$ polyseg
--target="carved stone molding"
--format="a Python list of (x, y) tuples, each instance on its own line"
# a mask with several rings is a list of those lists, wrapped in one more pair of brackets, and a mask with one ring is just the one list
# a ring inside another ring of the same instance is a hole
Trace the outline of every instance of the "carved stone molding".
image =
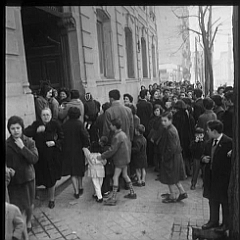
[(74, 18), (71, 16), (69, 17), (63, 17), (58, 23), (59, 26), (65, 28), (69, 30), (75, 30), (76, 26), (76, 22)]

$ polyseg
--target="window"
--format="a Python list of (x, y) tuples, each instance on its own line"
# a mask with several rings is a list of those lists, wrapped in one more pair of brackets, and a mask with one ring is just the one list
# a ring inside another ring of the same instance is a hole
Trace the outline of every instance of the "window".
[(112, 45), (111, 32), (111, 26), (109, 17), (105, 14), (103, 10), (97, 9), (97, 34), (98, 46), (100, 71), (101, 75), (107, 78), (114, 78), (113, 63)]
[(142, 57), (142, 66), (143, 74), (143, 78), (147, 78), (148, 76), (147, 60), (147, 55), (146, 42), (144, 38), (142, 36), (141, 41)]
[(156, 60), (155, 47), (153, 43), (152, 45), (152, 59), (153, 73), (153, 77), (156, 77)]
[(128, 78), (134, 78), (134, 64), (133, 47), (133, 41), (132, 34), (131, 30), (127, 27), (125, 29), (125, 36), (126, 50), (127, 62), (127, 66)]

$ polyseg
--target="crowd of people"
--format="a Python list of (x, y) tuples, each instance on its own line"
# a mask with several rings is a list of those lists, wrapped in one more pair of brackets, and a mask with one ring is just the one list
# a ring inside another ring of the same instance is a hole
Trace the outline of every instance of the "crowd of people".
[[(117, 193), (123, 187), (130, 192), (123, 197), (130, 199), (137, 199), (134, 187), (147, 187), (146, 177), (148, 168), (153, 167), (159, 181), (168, 186), (170, 192), (162, 195), (162, 203), (175, 203), (188, 198), (188, 194), (181, 184), (188, 176), (192, 178), (191, 183), (191, 190), (195, 190), (200, 171), (203, 179), (204, 197), (209, 198), (210, 214), (210, 221), (202, 228), (218, 227), (219, 231), (226, 230), (228, 226), (228, 208), (227, 191), (230, 175), (231, 163), (230, 159), (232, 146), (232, 127), (234, 95), (232, 87), (219, 87), (215, 95), (204, 97), (200, 85), (195, 88), (189, 84), (180, 84), (164, 86), (155, 83), (147, 88), (142, 86), (137, 100), (128, 93), (123, 94), (123, 105), (119, 90), (114, 89), (109, 92), (109, 101), (101, 105), (90, 93), (86, 93), (84, 101), (81, 101), (79, 91), (61, 88), (58, 92), (48, 84), (42, 85), (38, 96), (35, 97), (36, 119), (30, 126), (24, 127), (23, 119), (18, 116), (9, 117), (7, 126), (10, 136), (6, 142), (6, 206), (17, 214), (8, 214), (8, 232), (13, 231), (11, 226), (17, 217), (19, 225), (22, 230), (22, 236), (19, 232), (15, 235), (10, 233), (6, 239), (24, 239), (31, 228), (31, 220), (33, 207), (33, 201), (36, 196), (36, 187), (43, 185), (48, 191), (48, 206), (51, 210), (55, 205), (55, 190), (56, 182), (63, 176), (71, 176), (74, 197), (78, 199), (84, 192), (82, 180), (88, 165), (88, 176), (92, 178), (94, 189), (93, 197), (97, 203), (102, 203), (105, 197), (104, 205), (117, 205)], [(219, 208), (221, 204), (223, 209), (223, 222), (219, 227)], [(176, 196), (174, 190), (175, 185), (179, 192)], [(19, 215), (23, 216), (24, 221), (20, 220)]]

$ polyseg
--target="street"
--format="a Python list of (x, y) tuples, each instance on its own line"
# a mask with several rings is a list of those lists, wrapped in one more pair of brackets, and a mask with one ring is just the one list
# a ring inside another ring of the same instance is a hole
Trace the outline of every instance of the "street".
[(207, 200), (202, 197), (202, 181), (200, 177), (195, 191), (190, 190), (191, 177), (183, 182), (183, 186), (188, 193), (188, 199), (178, 203), (172, 203), (168, 204), (162, 203), (161, 194), (168, 191), (168, 187), (155, 180), (157, 175), (150, 167), (147, 171), (146, 187), (134, 187), (137, 194), (137, 200), (129, 200), (122, 197), (128, 192), (123, 189), (117, 194), (118, 201), (116, 206), (104, 206), (103, 203), (98, 203), (92, 198), (93, 188), (90, 178), (84, 176), (84, 194), (78, 199), (74, 199), (72, 185), (70, 185), (61, 193), (56, 198), (56, 205), (54, 209), (49, 209), (46, 202), (37, 200), (34, 212), (33, 228), (29, 235), (31, 240), (40, 239), (40, 240), (51, 239), (81, 239), (85, 240), (102, 239), (116, 240), (125, 239), (133, 240), (137, 239), (146, 240), (165, 240), (192, 239), (191, 234), (191, 226), (199, 226), (208, 221), (209, 213)]

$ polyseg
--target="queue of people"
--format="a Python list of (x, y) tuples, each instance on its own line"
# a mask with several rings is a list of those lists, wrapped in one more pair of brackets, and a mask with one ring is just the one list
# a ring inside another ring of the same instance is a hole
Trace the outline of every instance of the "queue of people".
[[(6, 172), (8, 179), (6, 186), (6, 203), (14, 204), (23, 216), (25, 229), (30, 230), (33, 205), (33, 201), (36, 196), (36, 187), (42, 185), (48, 189), (48, 208), (55, 208), (55, 194), (56, 182), (63, 176), (71, 175), (74, 196), (77, 200), (84, 192), (82, 181), (86, 168), (86, 158), (88, 163), (89, 175), (92, 179), (94, 190), (93, 196), (97, 203), (102, 203), (105, 197), (104, 205), (117, 205), (117, 193), (120, 189), (121, 180), (129, 191), (125, 198), (136, 199), (135, 187), (147, 187), (147, 168), (153, 167), (160, 182), (167, 185), (170, 193), (162, 194), (162, 203), (175, 203), (188, 198), (187, 192), (180, 182), (191, 176), (191, 190), (195, 190), (200, 170), (202, 171), (204, 197), (209, 198), (210, 210), (210, 221), (202, 228), (219, 227), (220, 231), (228, 228), (228, 219), (226, 189), (230, 177), (229, 159), (231, 147), (233, 108), (233, 88), (218, 89), (217, 94), (203, 98), (203, 91), (199, 88), (192, 89), (192, 85), (171, 87), (155, 84), (147, 89), (142, 85), (137, 103), (129, 93), (124, 93), (122, 105), (120, 90), (114, 89), (109, 92), (109, 101), (101, 105), (89, 92), (85, 96), (85, 102), (81, 102), (78, 90), (60, 89), (57, 95), (52, 95), (57, 92), (49, 85), (43, 85), (35, 100), (36, 114), (36, 121), (24, 128), (23, 120), (17, 116), (12, 116), (8, 121), (8, 129), (11, 136), (7, 139)], [(220, 178), (223, 167), (228, 169), (224, 181), (218, 195), (213, 188)], [(219, 226), (218, 208), (221, 203), (224, 209), (224, 223)], [(221, 154), (221, 168), (215, 161), (215, 154)], [(214, 151), (210, 151), (214, 139), (218, 140)], [(174, 194), (174, 185), (178, 188), (179, 194)], [(217, 149), (226, 145), (226, 148)]]

